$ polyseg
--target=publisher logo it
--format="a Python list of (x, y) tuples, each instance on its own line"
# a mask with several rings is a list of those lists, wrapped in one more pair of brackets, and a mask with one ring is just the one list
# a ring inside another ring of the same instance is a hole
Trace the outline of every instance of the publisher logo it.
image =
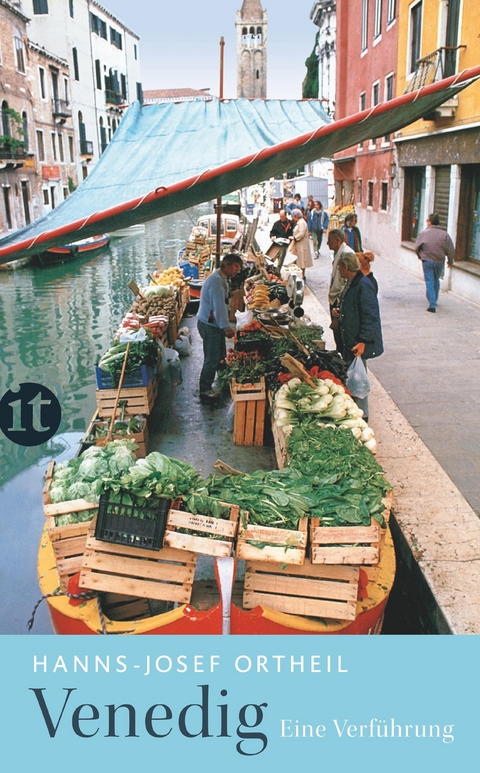
[(8, 390), (0, 400), (0, 429), (7, 438), (18, 445), (27, 446), (36, 446), (46, 442), (53, 437), (60, 424), (61, 418), (61, 409), (60, 404), (53, 392), (43, 385), (36, 383), (21, 383), (18, 391)]

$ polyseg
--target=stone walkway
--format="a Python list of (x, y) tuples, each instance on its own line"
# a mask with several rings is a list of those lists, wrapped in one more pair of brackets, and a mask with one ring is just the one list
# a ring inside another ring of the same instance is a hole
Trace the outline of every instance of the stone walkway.
[[(424, 281), (378, 255), (372, 267), (379, 283), (379, 298), (385, 343), (385, 354), (370, 363), (371, 380), (370, 421), (378, 442), (378, 458), (394, 488), (393, 525), (399, 564), (399, 593), (410, 606), (423, 630), (432, 633), (480, 633), (480, 602), (478, 598), (478, 582), (480, 574), (480, 488), (477, 483), (480, 471), (480, 420), (475, 410), (480, 403), (480, 308), (451, 293), (441, 293), (437, 315), (427, 314)], [(312, 320), (324, 325), (327, 348), (333, 348), (333, 338), (329, 329), (327, 293), (331, 267), (331, 254), (324, 243), (321, 256), (307, 272), (305, 310)], [(269, 243), (267, 230), (258, 233), (259, 244), (264, 247)]]

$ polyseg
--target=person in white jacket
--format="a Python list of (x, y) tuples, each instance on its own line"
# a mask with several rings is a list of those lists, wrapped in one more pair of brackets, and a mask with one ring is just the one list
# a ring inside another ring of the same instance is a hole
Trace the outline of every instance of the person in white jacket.
[(332, 270), (328, 297), (329, 302), (331, 321), (331, 328), (333, 333), (337, 351), (341, 351), (342, 345), (340, 334), (338, 327), (338, 318), (332, 313), (334, 309), (338, 307), (339, 300), (346, 281), (340, 275), (338, 264), (342, 255), (356, 253), (345, 243), (343, 231), (339, 229), (333, 229), (328, 233), (327, 244), (330, 250), (333, 250), (333, 257)]

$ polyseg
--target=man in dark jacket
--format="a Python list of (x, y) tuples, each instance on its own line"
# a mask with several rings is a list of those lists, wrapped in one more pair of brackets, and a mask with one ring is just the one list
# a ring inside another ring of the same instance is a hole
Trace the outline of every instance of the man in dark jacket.
[[(370, 280), (361, 272), (358, 258), (355, 254), (347, 253), (340, 258), (338, 265), (340, 276), (347, 281), (340, 298), (340, 308), (338, 312), (339, 326), (342, 343), (342, 355), (346, 363), (350, 365), (354, 358), (360, 356), (364, 362), (365, 366), (368, 359), (380, 356), (383, 352), (383, 342), (381, 324), (378, 302), (374, 288)], [(355, 401), (364, 412), (364, 418), (368, 419), (368, 396), (362, 399), (355, 397)]]
[(283, 209), (279, 211), (279, 220), (275, 221), (270, 232), (270, 237), (273, 241), (276, 238), (291, 238), (293, 235), (293, 229), (294, 225), (291, 220), (288, 219), (286, 215), (286, 211)]

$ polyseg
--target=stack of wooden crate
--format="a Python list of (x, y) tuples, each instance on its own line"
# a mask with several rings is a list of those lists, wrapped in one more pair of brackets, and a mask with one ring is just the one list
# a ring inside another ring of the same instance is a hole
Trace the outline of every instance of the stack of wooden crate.
[(239, 384), (234, 378), (231, 383), (231, 393), (234, 404), (234, 426), (233, 436), (235, 445), (256, 446), (262, 446), (264, 442), (266, 403), (266, 391), (265, 378), (261, 377), (258, 382), (250, 384)]

